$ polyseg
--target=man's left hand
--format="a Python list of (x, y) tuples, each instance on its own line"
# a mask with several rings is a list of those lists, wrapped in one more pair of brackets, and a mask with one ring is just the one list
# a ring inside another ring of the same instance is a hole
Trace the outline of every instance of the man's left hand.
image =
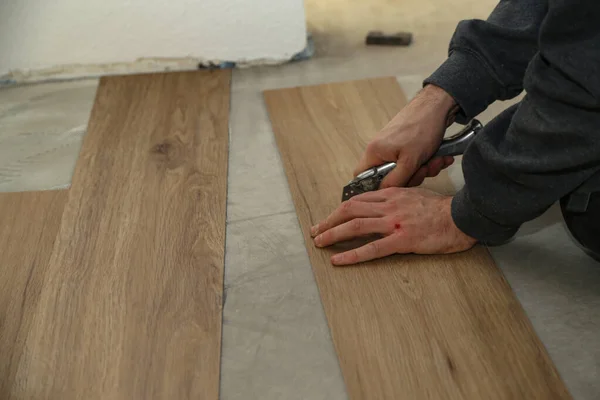
[(332, 256), (331, 260), (334, 265), (348, 265), (366, 261), (398, 253), (439, 254), (460, 252), (471, 248), (476, 243), (475, 239), (463, 233), (454, 223), (450, 212), (452, 196), (444, 196), (431, 191), (419, 188), (402, 188), (395, 187), (362, 194), (342, 203), (331, 215), (311, 229), (311, 234), (317, 247), (326, 247), (342, 241), (379, 233), (383, 237), (358, 248)]

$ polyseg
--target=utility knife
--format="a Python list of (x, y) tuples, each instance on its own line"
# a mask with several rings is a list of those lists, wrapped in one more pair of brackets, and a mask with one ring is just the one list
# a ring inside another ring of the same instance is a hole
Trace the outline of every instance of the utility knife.
[[(379, 166), (371, 168), (359, 174), (343, 188), (342, 198), (342, 202), (347, 200), (359, 194), (379, 189), (380, 184), (384, 177), (396, 167), (396, 162), (390, 162)], [(466, 149), (483, 126), (477, 119), (473, 119), (459, 132), (451, 137), (444, 139), (437, 151), (432, 158), (443, 156), (454, 156), (463, 154)]]

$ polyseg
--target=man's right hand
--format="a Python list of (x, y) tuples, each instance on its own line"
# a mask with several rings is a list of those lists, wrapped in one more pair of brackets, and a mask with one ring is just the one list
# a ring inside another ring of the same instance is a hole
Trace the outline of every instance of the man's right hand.
[(428, 85), (383, 128), (376, 138), (369, 143), (355, 171), (355, 176), (361, 172), (373, 167), (389, 162), (397, 162), (396, 168), (387, 175), (382, 182), (381, 188), (408, 186), (419, 186), (425, 178), (438, 175), (440, 171), (453, 163), (453, 157), (437, 157), (430, 160), (440, 146), (446, 129), (453, 121), (452, 110), (456, 108), (456, 104), (452, 97), (442, 89), (433, 85)]

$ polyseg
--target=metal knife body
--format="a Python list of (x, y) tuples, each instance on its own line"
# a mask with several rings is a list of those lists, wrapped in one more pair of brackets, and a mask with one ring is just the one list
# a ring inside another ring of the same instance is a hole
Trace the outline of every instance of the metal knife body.
[[(396, 167), (396, 162), (390, 162), (370, 169), (359, 174), (343, 188), (342, 202), (347, 200), (359, 194), (379, 189), (379, 186), (384, 177)], [(454, 136), (444, 139), (437, 151), (432, 158), (443, 156), (454, 156), (463, 154), (476, 135), (483, 127), (479, 120), (473, 119), (459, 132)]]

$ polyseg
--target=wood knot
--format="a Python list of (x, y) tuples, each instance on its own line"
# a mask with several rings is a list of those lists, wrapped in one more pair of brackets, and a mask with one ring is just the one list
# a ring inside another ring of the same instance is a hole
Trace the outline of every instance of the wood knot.
[(176, 139), (174, 140), (169, 138), (153, 146), (150, 150), (151, 157), (155, 159), (160, 165), (164, 166), (168, 169), (174, 169), (180, 167), (186, 160), (186, 149), (184, 145)]
[(153, 152), (158, 154), (162, 154), (167, 155), (172, 146), (171, 144), (167, 142), (163, 142), (163, 143), (158, 144), (153, 148)]
[(449, 370), (453, 373), (456, 369), (456, 367), (453, 361), (449, 355), (446, 355), (446, 359)]

